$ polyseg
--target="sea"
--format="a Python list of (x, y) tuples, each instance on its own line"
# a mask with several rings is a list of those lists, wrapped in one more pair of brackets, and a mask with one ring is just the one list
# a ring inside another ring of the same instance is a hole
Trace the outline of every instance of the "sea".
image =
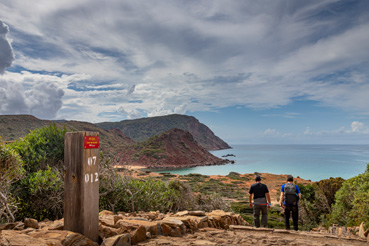
[(307, 180), (316, 181), (333, 177), (340, 177), (348, 179), (364, 172), (369, 162), (369, 145), (231, 145), (233, 149), (229, 149), (214, 151), (210, 151), (214, 156), (236, 161), (232, 164), (212, 166), (204, 166), (189, 168), (173, 169), (157, 170), (154, 172), (170, 173), (184, 175), (195, 173), (205, 175), (227, 175), (231, 172), (236, 172), (242, 174), (259, 172), (257, 173), (288, 174), (302, 178)]

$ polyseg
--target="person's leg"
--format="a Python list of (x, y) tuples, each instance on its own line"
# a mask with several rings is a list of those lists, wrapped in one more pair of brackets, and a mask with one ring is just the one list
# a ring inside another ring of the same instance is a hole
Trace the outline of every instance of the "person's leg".
[(290, 218), (291, 206), (289, 205), (285, 205), (284, 217), (285, 219), (285, 229), (288, 230), (290, 229), (290, 224), (289, 220)]
[(297, 232), (298, 228), (298, 206), (292, 206), (292, 215), (294, 230), (296, 230)]
[(261, 207), (262, 212), (262, 216), (261, 223), (263, 227), (267, 227), (268, 213), (268, 207), (264, 205), (264, 206)]
[(260, 209), (261, 211), (260, 205), (254, 205), (254, 223), (255, 227), (260, 227)]

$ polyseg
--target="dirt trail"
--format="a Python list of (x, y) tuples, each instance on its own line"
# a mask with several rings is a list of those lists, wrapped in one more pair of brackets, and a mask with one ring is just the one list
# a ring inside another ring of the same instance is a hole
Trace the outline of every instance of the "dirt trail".
[(360, 246), (369, 245), (369, 243), (365, 240), (357, 238), (348, 238), (325, 234), (309, 232), (300, 232), (247, 227), (240, 227), (236, 226), (231, 230), (224, 230), (209, 228), (200, 229), (193, 234), (187, 234), (181, 237), (168, 237), (160, 236), (138, 244), (142, 246), (198, 246), (202, 245), (227, 246), (256, 246), (260, 245), (267, 246), (282, 246), (286, 245), (303, 246)]

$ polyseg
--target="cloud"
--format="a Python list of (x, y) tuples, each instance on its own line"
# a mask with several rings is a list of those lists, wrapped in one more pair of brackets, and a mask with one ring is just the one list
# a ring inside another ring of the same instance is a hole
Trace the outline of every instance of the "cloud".
[(7, 34), (9, 31), (9, 27), (4, 23), (0, 20), (0, 75), (4, 73), (6, 68), (11, 66), (11, 65), (14, 60), (14, 56), (12, 47), (10, 42), (7, 38)]
[(123, 115), (126, 115), (128, 119), (133, 119), (140, 118), (142, 117), (141, 113), (137, 110), (133, 109), (134, 110), (128, 110), (130, 111), (125, 110), (122, 106), (118, 108), (118, 112)]
[[(36, 74), (31, 74), (27, 73), (23, 75), (8, 73), (1, 78), (0, 79), (0, 114), (30, 114), (43, 119), (54, 119), (58, 111), (62, 106), (62, 98), (65, 92), (53, 81), (44, 81), (45, 79), (49, 80), (51, 76)], [(59, 80), (59, 78), (55, 76), (54, 80)]]
[(269, 128), (265, 130), (262, 134), (263, 136), (268, 137), (290, 137), (294, 135), (291, 133), (282, 133), (276, 130), (277, 129), (271, 129)]
[[(221, 108), (237, 106), (259, 109), (276, 108), (290, 104), (297, 97), (317, 101), (326, 106), (341, 108), (369, 115), (369, 87), (366, 82), (369, 77), (368, 68), (369, 54), (361, 51), (369, 49), (369, 20), (365, 11), (369, 6), (367, 1), (328, 1), (319, 0), (293, 2), (275, 1), (266, 5), (260, 1), (204, 1), (200, 3), (191, 1), (179, 1), (171, 2), (160, 0), (154, 4), (138, 0), (104, 2), (93, 0), (69, 0), (58, 2), (42, 2), (42, 8), (37, 4), (27, 4), (20, 0), (5, 0), (0, 3), (0, 15), (12, 28), (12, 43), (17, 59), (15, 63), (21, 69), (35, 72), (58, 73), (62, 76), (85, 75), (86, 79), (73, 81), (63, 88), (65, 95), (62, 100), (68, 107), (61, 107), (62, 115), (71, 119), (98, 120), (97, 115), (104, 111), (116, 113), (120, 117), (117, 108), (122, 107), (126, 117), (136, 117), (138, 112), (145, 117), (177, 112), (184, 113), (199, 111), (215, 111)], [(283, 117), (297, 117), (294, 113)], [(84, 113), (78, 113), (78, 109), (83, 109)], [(36, 103), (31, 100), (23, 103)], [(142, 103), (130, 103), (138, 100)]]
[(369, 126), (367, 126), (363, 123), (362, 122), (354, 121), (353, 123), (352, 121), (351, 128), (352, 132), (355, 133), (369, 134)]

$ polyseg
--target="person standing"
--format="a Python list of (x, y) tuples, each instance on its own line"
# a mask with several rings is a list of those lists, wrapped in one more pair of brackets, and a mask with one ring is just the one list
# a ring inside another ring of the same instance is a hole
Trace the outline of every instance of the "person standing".
[[(261, 178), (259, 175), (255, 176), (255, 184), (251, 185), (250, 189), (249, 190), (249, 205), (251, 209), (253, 206), (254, 224), (256, 227), (260, 227), (260, 211), (262, 214), (261, 223), (263, 227), (267, 227), (268, 211), (271, 205), (271, 201), (268, 188), (266, 185), (261, 183)], [(252, 202), (252, 197), (254, 201), (254, 205)]]
[(283, 184), (281, 188), (280, 203), (280, 205), (284, 211), (285, 227), (288, 231), (290, 228), (290, 222), (289, 222), (291, 211), (292, 213), (292, 217), (294, 230), (298, 231), (298, 202), (301, 197), (301, 193), (298, 186), (294, 184), (293, 183), (293, 176), (289, 175), (287, 177), (287, 183)]

